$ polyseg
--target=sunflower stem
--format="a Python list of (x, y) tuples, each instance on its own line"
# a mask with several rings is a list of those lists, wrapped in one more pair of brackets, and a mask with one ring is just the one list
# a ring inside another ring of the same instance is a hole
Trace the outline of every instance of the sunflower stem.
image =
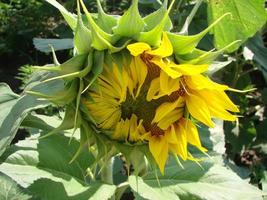
[(186, 19), (183, 27), (179, 33), (183, 35), (188, 35), (188, 30), (190, 23), (191, 25), (192, 20), (196, 14), (199, 8), (203, 1), (204, 0), (197, 0), (196, 3), (193, 8), (191, 12), (187, 18)]
[(109, 160), (104, 163), (103, 164), (101, 172), (101, 180), (105, 183), (109, 184), (113, 184), (113, 164), (114, 160), (112, 156)]

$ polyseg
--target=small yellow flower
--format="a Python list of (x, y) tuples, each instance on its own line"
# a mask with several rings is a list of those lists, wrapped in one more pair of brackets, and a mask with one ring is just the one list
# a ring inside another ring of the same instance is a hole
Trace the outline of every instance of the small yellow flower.
[[(164, 32), (162, 39), (161, 45), (154, 49), (145, 43), (138, 42), (127, 46), (132, 59), (124, 63), (121, 69), (114, 63), (105, 63), (104, 70), (88, 93), (91, 99), (86, 99), (86, 104), (98, 127), (108, 134), (112, 139), (121, 141), (127, 143), (141, 143), (148, 142), (149, 148), (162, 173), (164, 173), (164, 167), (168, 158), (168, 154), (172, 153), (179, 156), (184, 160), (193, 159), (187, 148), (188, 143), (193, 145), (203, 152), (207, 150), (201, 144), (196, 126), (190, 119), (192, 117), (211, 127), (213, 126), (212, 117), (230, 120), (237, 118), (227, 111), (237, 112), (238, 108), (234, 105), (224, 92), (228, 87), (223, 85), (217, 84), (201, 74), (207, 70), (208, 65), (176, 64), (172, 56), (173, 50), (170, 41)], [(187, 111), (189, 111), (190, 117), (187, 116)]]

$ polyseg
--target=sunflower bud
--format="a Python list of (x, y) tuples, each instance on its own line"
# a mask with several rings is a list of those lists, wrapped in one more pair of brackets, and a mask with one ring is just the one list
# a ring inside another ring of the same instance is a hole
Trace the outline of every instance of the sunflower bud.
[[(184, 160), (195, 160), (187, 148), (189, 144), (194, 146), (202, 152), (208, 151), (201, 144), (196, 124), (201, 123), (209, 127), (214, 127), (213, 118), (217, 118), (232, 121), (236, 120), (234, 113), (239, 111), (236, 105), (230, 100), (224, 91), (229, 90), (228, 86), (215, 83), (204, 74), (213, 60), (225, 49), (214, 52), (205, 52), (195, 48), (207, 32), (228, 14), (221, 17), (209, 27), (197, 35), (189, 36), (179, 35), (170, 31), (172, 26), (169, 16), (174, 0), (167, 9), (167, 1), (165, 0), (160, 9), (149, 15), (142, 18), (138, 10), (138, 0), (133, 0), (130, 8), (120, 17), (105, 14), (98, 0), (98, 18), (94, 19), (88, 11), (82, 0), (78, 4), (78, 13), (77, 17), (67, 11), (54, 0), (46, 0), (58, 8), (74, 31), (74, 46), (77, 52), (70, 60), (58, 66), (50, 68), (39, 67), (44, 70), (48, 70), (58, 73), (55, 77), (48, 80), (63, 79), (66, 85), (61, 97), (39, 95), (59, 105), (65, 104), (68, 109), (63, 123), (57, 130), (63, 130), (69, 120), (75, 121), (73, 128), (81, 128), (81, 146), (76, 156), (81, 150), (83, 145), (87, 143), (98, 149), (97, 161), (108, 155), (121, 152), (132, 162), (134, 157), (146, 156), (150, 161), (149, 154), (163, 173), (169, 154), (179, 157)], [(80, 11), (80, 4), (86, 16), (88, 23), (84, 23)], [(135, 150), (128, 155), (127, 148)]]

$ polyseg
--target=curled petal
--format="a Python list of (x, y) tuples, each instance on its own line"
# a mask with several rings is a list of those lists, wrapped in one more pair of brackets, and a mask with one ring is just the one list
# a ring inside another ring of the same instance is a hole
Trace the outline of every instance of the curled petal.
[(149, 45), (145, 43), (142, 42), (138, 42), (138, 43), (131, 44), (127, 46), (127, 49), (130, 51), (131, 55), (135, 56), (135, 57), (140, 55), (146, 51), (151, 49)]
[(167, 57), (172, 55), (173, 53), (173, 48), (171, 43), (165, 31), (163, 34), (163, 36), (162, 41), (160, 46), (157, 49), (148, 51), (147, 53), (151, 55), (160, 57), (161, 58)]

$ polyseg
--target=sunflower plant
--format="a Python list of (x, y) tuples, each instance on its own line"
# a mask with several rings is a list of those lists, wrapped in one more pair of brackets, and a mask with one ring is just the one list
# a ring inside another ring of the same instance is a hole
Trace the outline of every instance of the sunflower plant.
[[(141, 16), (138, 9), (138, 0), (133, 0), (128, 10), (121, 16), (109, 15), (103, 11), (100, 0), (97, 0), (98, 14), (91, 14), (82, 0), (77, 0), (77, 14), (71, 13), (55, 0), (45, 0), (60, 11), (73, 33), (73, 57), (60, 64), (51, 45), (55, 64), (33, 67), (34, 71), (25, 88), (23, 97), (19, 97), (4, 85), (1, 86), (10, 102), (31, 101), (31, 106), (25, 108), (16, 122), (39, 134), (33, 134), (33, 138), (29, 139), (30, 146), (41, 158), (40, 149), (48, 160), (50, 154), (52, 162), (70, 165), (65, 171), (74, 176), (74, 188), (68, 187), (67, 179), (59, 175), (58, 181), (62, 183), (66, 191), (66, 196), (57, 197), (63, 199), (120, 199), (130, 188), (137, 199), (238, 199), (242, 198), (253, 199), (261, 199), (263, 194), (258, 190), (244, 181), (226, 167), (218, 153), (214, 152), (205, 138), (209, 137), (208, 132), (223, 120), (234, 122), (239, 118), (239, 109), (228, 96), (227, 92), (248, 92), (237, 90), (213, 80), (209, 77), (210, 67), (220, 54), (238, 44), (241, 40), (236, 40), (217, 50), (205, 51), (198, 49), (198, 45), (204, 36), (224, 20), (231, 19), (231, 13), (225, 13), (216, 19), (203, 31), (195, 35), (188, 35), (183, 32), (177, 33), (172, 31), (173, 25), (169, 15), (175, 1), (164, 0), (158, 10), (146, 16)], [(12, 154), (6, 153), (6, 161), (0, 167), (0, 171), (17, 181), (18, 185), (28, 190), (30, 194), (45, 196), (48, 200), (54, 196), (41, 191), (39, 187), (47, 185), (41, 182), (31, 187), (27, 181), (23, 181), (21, 172), (17, 174), (7, 168), (12, 164)], [(32, 110), (52, 104), (61, 109), (61, 120), (28, 113)], [(124, 160), (125, 181), (116, 182), (115, 164)], [(50, 148), (49, 142), (53, 142), (66, 151), (58, 153), (59, 158), (54, 158), (53, 151), (58, 152), (56, 145)], [(21, 156), (25, 157), (22, 147), (29, 148), (21, 141), (17, 148), (21, 148)], [(61, 195), (60, 190), (52, 189), (55, 194)], [(225, 189), (231, 191), (231, 195), (223, 193)], [(36, 165), (38, 170), (42, 170), (42, 165)], [(57, 169), (56, 165), (51, 164), (53, 169)], [(247, 190), (239, 191), (240, 186)], [(80, 166), (72, 168), (74, 163)], [(46, 146), (49, 153), (45, 154)]]

